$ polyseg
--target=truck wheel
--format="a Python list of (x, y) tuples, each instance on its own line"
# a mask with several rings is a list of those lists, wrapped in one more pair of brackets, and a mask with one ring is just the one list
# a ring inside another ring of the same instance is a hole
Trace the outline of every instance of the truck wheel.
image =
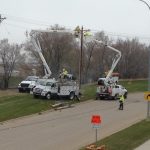
[(69, 96), (69, 99), (72, 100), (74, 99), (75, 95), (74, 91), (73, 93), (72, 91)]
[(51, 93), (47, 93), (46, 98), (46, 99), (50, 100), (51, 98)]
[(18, 90), (20, 94), (22, 91), (21, 89)]
[(34, 99), (35, 98), (38, 98), (38, 95), (33, 94)]
[(96, 99), (95, 97), (96, 100), (100, 99), (99, 95), (100, 94), (96, 93)]
[(99, 99), (102, 100), (105, 98), (101, 96), (100, 95)]

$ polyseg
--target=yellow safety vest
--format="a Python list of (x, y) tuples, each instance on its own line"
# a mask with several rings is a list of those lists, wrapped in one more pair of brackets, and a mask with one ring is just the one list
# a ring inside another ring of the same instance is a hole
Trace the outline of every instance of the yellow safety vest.
[(124, 102), (124, 100), (125, 100), (123, 95), (121, 96), (119, 101)]

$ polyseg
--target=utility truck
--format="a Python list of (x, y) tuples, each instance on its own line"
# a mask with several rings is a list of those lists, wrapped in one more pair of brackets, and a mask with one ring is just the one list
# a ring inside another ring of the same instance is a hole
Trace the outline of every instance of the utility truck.
[[(42, 53), (41, 47), (38, 39), (37, 38), (37, 31), (32, 30), (30, 35), (31, 37), (31, 41), (34, 46), (36, 51), (38, 52), (39, 56), (42, 61), (44, 68), (45, 75), (41, 78), (45, 79), (49, 78), (51, 75), (51, 70), (50, 70), (48, 65), (47, 64), (45, 59)], [(19, 92), (26, 91), (32, 93), (33, 93), (33, 88), (34, 88), (38, 85), (36, 84), (40, 85), (39, 84), (37, 81), (38, 78), (39, 80), (39, 77), (30, 76), (26, 78), (27, 79), (20, 82), (22, 83), (19, 83), (18, 88)]]
[(121, 85), (118, 85), (118, 78), (120, 77), (113, 75), (113, 72), (121, 57), (121, 52), (115, 48), (112, 47), (106, 44), (105, 44), (101, 41), (94, 39), (94, 42), (97, 44), (103, 44), (108, 48), (113, 51), (117, 53), (114, 58), (112, 64), (111, 68), (108, 73), (106, 77), (104, 78), (99, 78), (98, 80), (98, 84), (96, 92), (96, 99), (106, 99), (104, 98), (111, 99), (117, 99), (120, 97), (118, 96), (124, 95), (125, 98), (127, 98), (127, 93), (128, 95), (127, 89)]
[[(72, 75), (70, 74), (69, 73), (66, 79), (60, 79), (56, 80), (55, 78), (51, 78), (51, 75), (52, 73), (42, 53), (42, 51), (39, 40), (37, 35), (42, 32), (56, 32), (58, 31), (48, 30), (32, 30), (30, 36), (31, 34), (31, 39), (36, 51), (37, 51), (43, 63), (44, 68), (45, 72), (45, 77), (44, 75), (45, 81), (37, 83), (39, 84), (35, 86), (33, 90), (33, 96), (36, 97), (40, 96), (44, 97), (48, 99), (51, 99), (53, 96), (64, 97), (64, 96), (67, 97), (72, 100), (76, 97), (78, 98), (79, 96), (79, 86), (77, 82), (73, 80), (72, 79)], [(59, 31), (58, 32), (59, 34)], [(49, 78), (51, 79), (48, 79)]]

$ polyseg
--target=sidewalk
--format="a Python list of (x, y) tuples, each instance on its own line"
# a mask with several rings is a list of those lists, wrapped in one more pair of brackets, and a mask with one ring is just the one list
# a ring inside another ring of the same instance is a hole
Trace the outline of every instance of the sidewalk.
[(149, 150), (150, 148), (150, 140), (149, 140), (143, 144), (134, 150)]

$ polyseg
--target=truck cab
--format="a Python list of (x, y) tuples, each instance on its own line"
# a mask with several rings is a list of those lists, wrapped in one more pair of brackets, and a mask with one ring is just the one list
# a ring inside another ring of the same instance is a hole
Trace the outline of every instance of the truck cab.
[(52, 96), (57, 95), (58, 87), (56, 85), (56, 80), (54, 79), (40, 79), (38, 82), (37, 86), (33, 89), (33, 96), (34, 98), (41, 97), (41, 96), (47, 98), (47, 99), (51, 99)]
[(21, 92), (30, 92), (36, 85), (37, 80), (38, 82), (39, 77), (37, 76), (28, 76), (25, 80), (21, 81), (18, 86), (18, 91)]

